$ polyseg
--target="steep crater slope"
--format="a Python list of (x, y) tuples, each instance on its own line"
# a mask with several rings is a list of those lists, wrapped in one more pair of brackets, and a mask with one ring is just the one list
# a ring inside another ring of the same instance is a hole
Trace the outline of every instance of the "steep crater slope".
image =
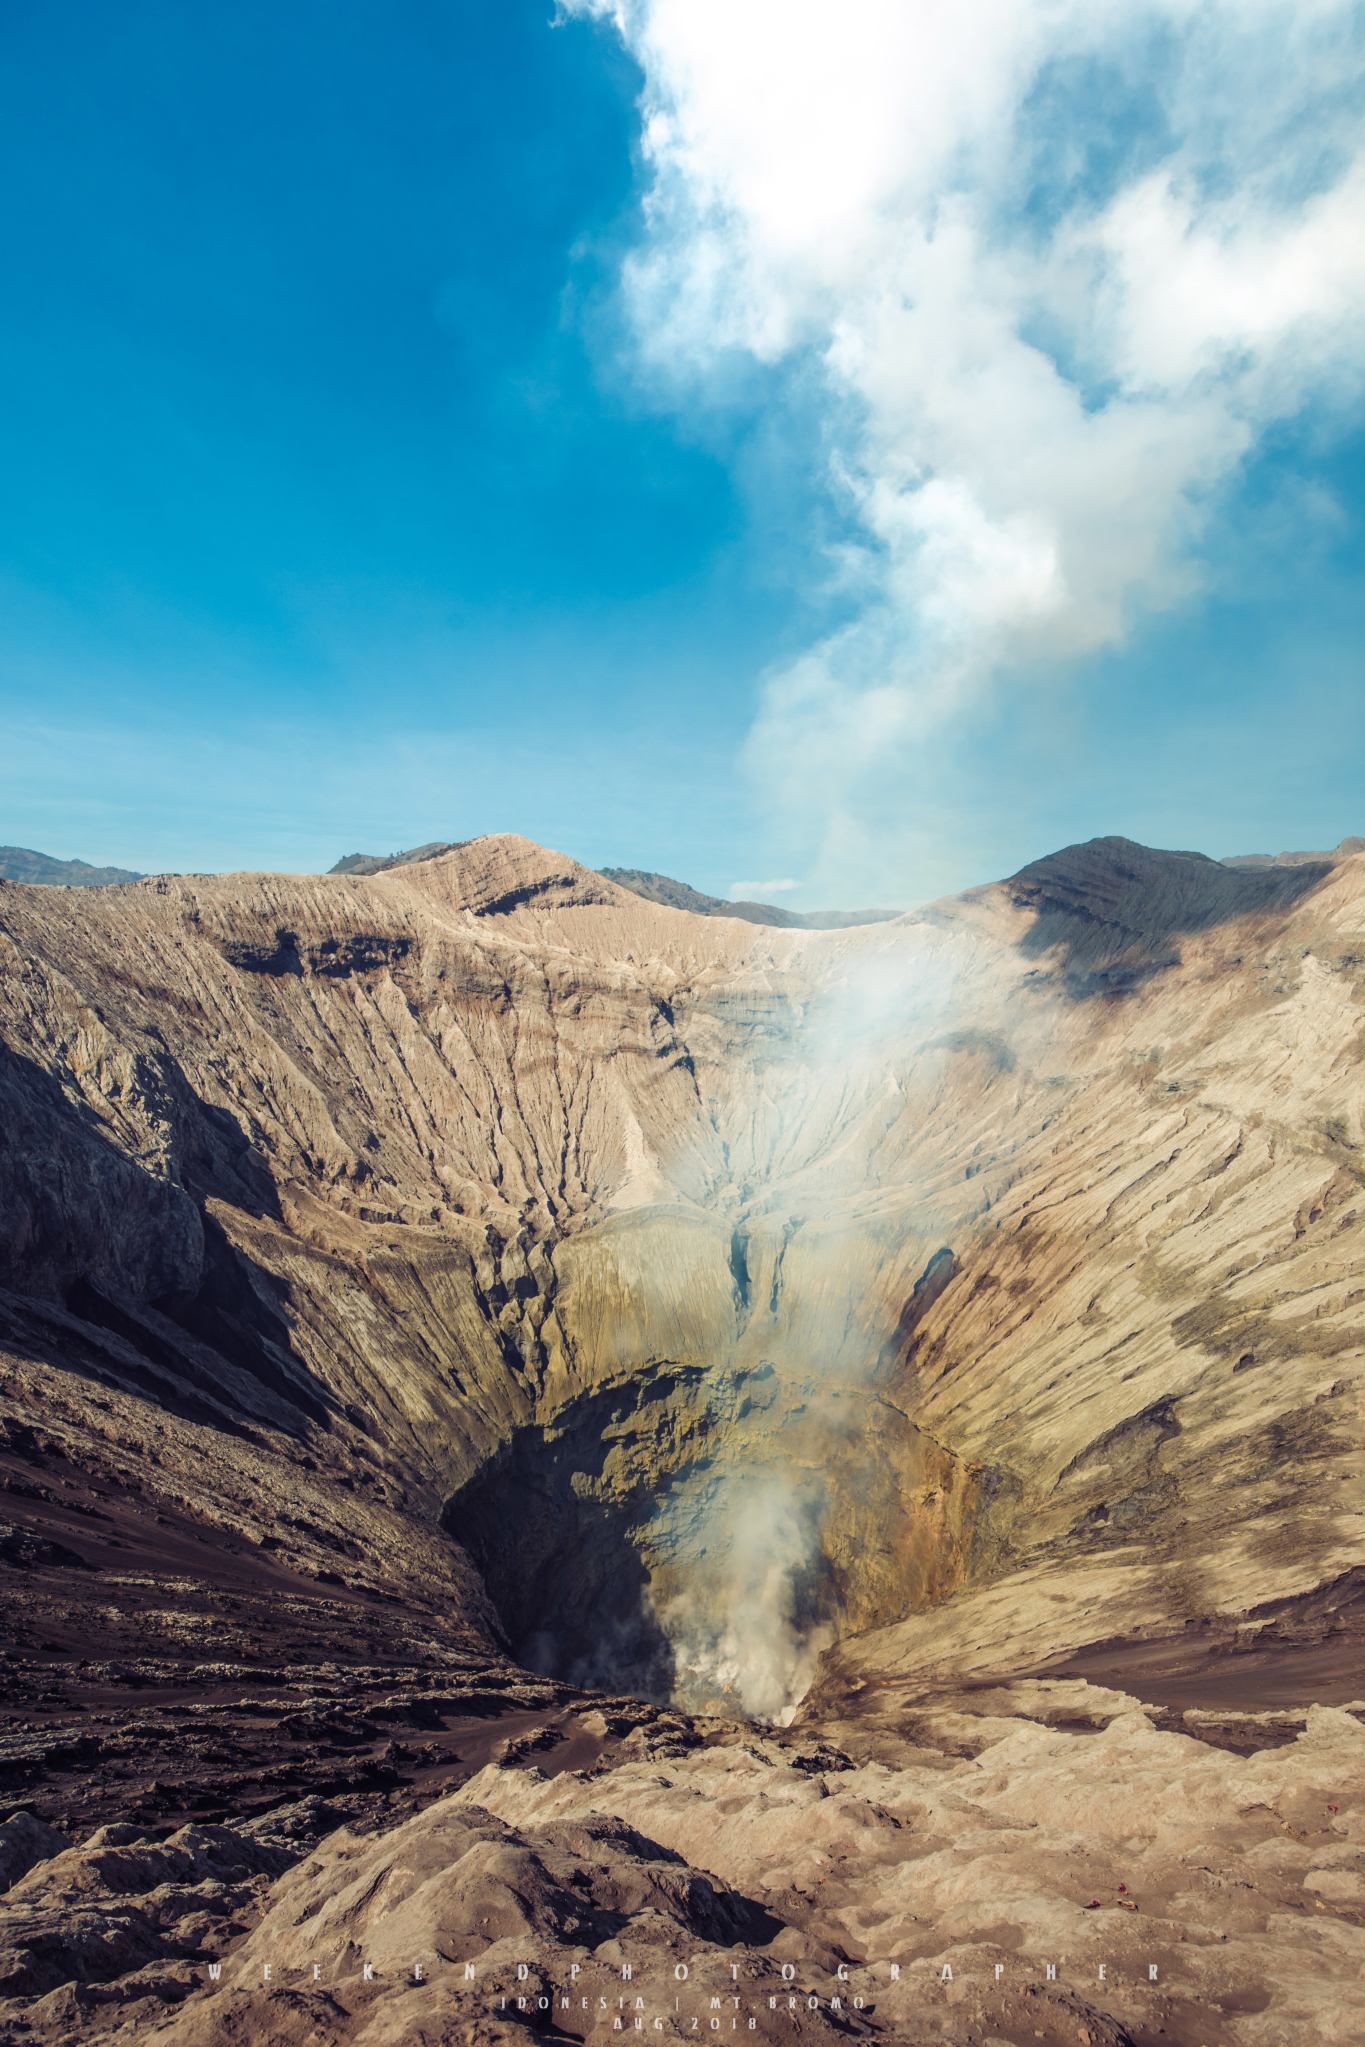
[[(1132, 1638), (1260, 1639), (1259, 1610), (1344, 1583), (1361, 1559), (1357, 1217), (1363, 863), (1246, 873), (1104, 840), (922, 913), (845, 934), (764, 929), (651, 904), (522, 839), (490, 838), (369, 877), (169, 877), (75, 897), (2, 889), (7, 1399), (42, 1457), (109, 1454), (96, 1401), (139, 1423), (140, 1484), (224, 1543), (262, 1546), (299, 1597), (322, 1581), (372, 1613), (396, 1598), (451, 1644), (508, 1647), (553, 1680), (607, 1684), (788, 1720), (825, 1649), (825, 1708), (869, 1669), (1003, 1669)], [(38, 1640), (114, 1626), (54, 1518), (55, 1488), (16, 1477), (14, 1562)]]

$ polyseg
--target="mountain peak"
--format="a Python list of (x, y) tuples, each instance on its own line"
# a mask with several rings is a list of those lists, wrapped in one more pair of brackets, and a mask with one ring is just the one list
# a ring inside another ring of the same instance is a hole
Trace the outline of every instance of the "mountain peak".
[(107, 886), (134, 882), (146, 878), (141, 872), (115, 867), (97, 867), (79, 860), (62, 860), (28, 848), (0, 846), (0, 878), (32, 885)]

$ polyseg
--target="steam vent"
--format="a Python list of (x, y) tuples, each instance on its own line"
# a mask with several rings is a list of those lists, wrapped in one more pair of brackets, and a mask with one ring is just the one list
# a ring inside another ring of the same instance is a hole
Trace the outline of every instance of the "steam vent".
[(921, 912), (830, 930), (762, 925), (656, 902), (522, 838), (497, 834), (365, 873), (161, 877), (86, 889), (0, 883), (0, 1411), (7, 1652), (0, 1752), (0, 2043), (152, 2039), (171, 2047), (682, 2037), (756, 2038), (1268, 2047), (1365, 2039), (1365, 853), (1245, 865), (1100, 838)]

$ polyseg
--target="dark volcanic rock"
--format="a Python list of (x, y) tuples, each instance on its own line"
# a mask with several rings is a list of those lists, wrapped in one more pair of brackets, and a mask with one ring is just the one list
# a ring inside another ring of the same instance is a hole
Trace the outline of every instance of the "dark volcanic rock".
[(8, 1891), (38, 1863), (54, 1857), (72, 1845), (69, 1837), (38, 1819), (28, 1810), (19, 1810), (0, 1823), (0, 1888)]

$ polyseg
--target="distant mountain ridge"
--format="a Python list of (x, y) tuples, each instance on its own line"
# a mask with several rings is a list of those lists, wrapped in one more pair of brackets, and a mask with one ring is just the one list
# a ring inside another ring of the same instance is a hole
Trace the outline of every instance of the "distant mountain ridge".
[[(749, 901), (732, 902), (706, 894), (674, 878), (647, 870), (606, 867), (598, 871), (608, 880), (645, 899), (707, 917), (728, 916), (752, 924), (791, 929), (841, 929), (888, 921), (902, 912), (881, 907), (847, 911), (798, 912), (775, 905)], [(144, 872), (111, 866), (95, 866), (80, 860), (62, 860), (30, 848), (0, 845), (0, 878), (32, 885), (111, 886), (146, 879)], [(1365, 837), (1347, 836), (1333, 849), (1318, 851), (1283, 851), (1275, 855), (1260, 853), (1225, 857), (1216, 864), (1234, 871), (1318, 865), (1333, 866), (1365, 850)], [(429, 843), (385, 856), (357, 852), (340, 858), (328, 873), (363, 876), (435, 859), (471, 843), (467, 841)]]
[(388, 856), (369, 855), (358, 852), (340, 859), (327, 871), (331, 874), (372, 875), (403, 865), (408, 865), (436, 858), (472, 842), (430, 842), (417, 848), (398, 852)]
[(1266, 854), (1254, 854), (1225, 858), (1219, 864), (1232, 869), (1253, 869), (1320, 864), (1332, 866), (1354, 855), (1365, 851), (1365, 837), (1351, 836), (1345, 838), (1333, 849), (1322, 851), (1284, 851), (1274, 856)]
[(759, 902), (724, 900), (698, 892), (687, 884), (650, 871), (604, 868), (600, 871), (606, 878), (648, 900), (710, 917), (729, 916), (754, 924), (793, 929), (840, 929), (888, 921), (902, 914), (898, 909), (874, 908), (852, 911), (821, 911), (802, 913)]
[(96, 867), (79, 860), (64, 861), (34, 850), (11, 846), (0, 847), (0, 878), (33, 885), (106, 886), (133, 882), (146, 878), (141, 872), (114, 867)]
[[(748, 923), (791, 929), (840, 929), (890, 920), (902, 913), (895, 909), (878, 909), (802, 913), (767, 904), (747, 901), (731, 902), (699, 892), (684, 882), (650, 871), (608, 867), (598, 870), (606, 879), (647, 900), (707, 917), (728, 916)], [(342, 857), (328, 872), (358, 876), (370, 875), (437, 858), (472, 842), (430, 842), (417, 848), (385, 856), (357, 853)]]

